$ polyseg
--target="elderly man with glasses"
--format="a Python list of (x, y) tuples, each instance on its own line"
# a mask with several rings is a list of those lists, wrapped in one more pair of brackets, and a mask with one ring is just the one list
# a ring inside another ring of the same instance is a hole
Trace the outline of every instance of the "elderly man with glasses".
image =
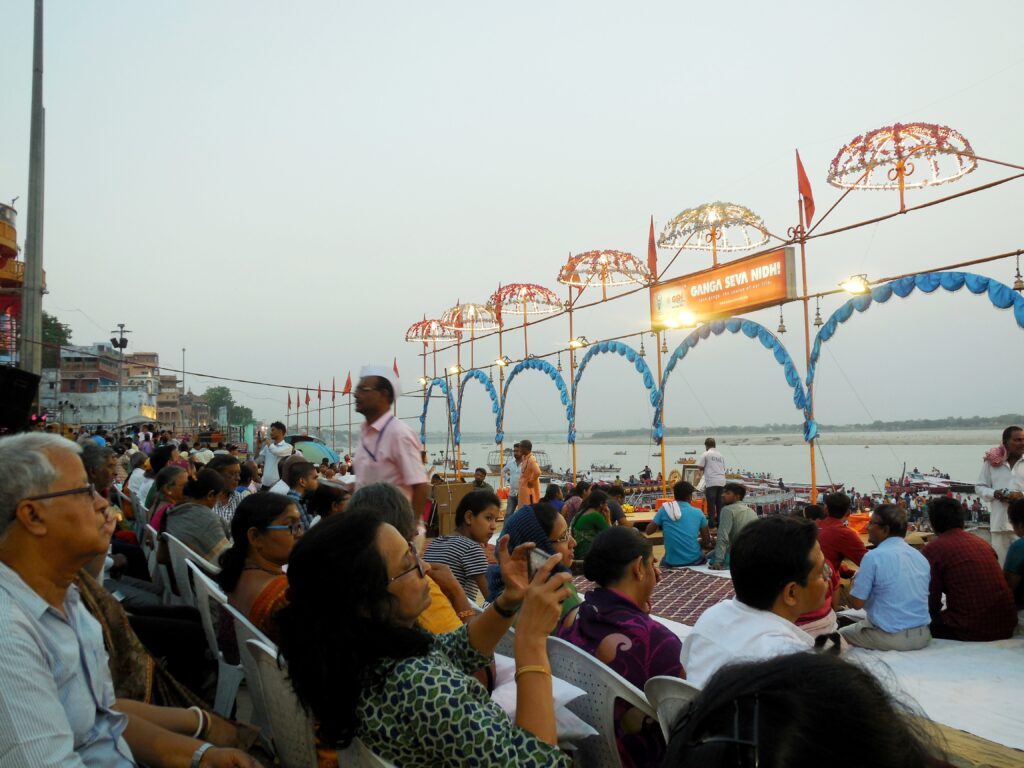
[[(137, 760), (149, 766), (189, 765), (202, 768), (257, 765), (246, 754), (172, 732), (174, 718), (187, 711), (137, 705), (136, 715), (118, 712), (100, 626), (87, 611), (73, 582), (77, 572), (87, 563), (106, 551), (115, 522), (108, 504), (88, 480), (79, 445), (55, 435), (36, 433), (0, 438), (0, 652), (0, 765), (135, 766)], [(204, 731), (201, 715), (196, 733)]]

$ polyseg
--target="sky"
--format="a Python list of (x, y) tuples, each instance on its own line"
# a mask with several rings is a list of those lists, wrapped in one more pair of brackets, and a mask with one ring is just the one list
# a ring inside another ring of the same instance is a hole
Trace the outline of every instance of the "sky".
[[(936, 2), (776, 3), (458, 2), (194, 2), (49, 0), (46, 5), (44, 99), (47, 111), (44, 309), (70, 325), (77, 344), (104, 340), (119, 321), (131, 328), (130, 349), (156, 351), (165, 365), (196, 372), (297, 387), (338, 384), (365, 363), (398, 364), (406, 391), (418, 388), (420, 346), (403, 341), (407, 326), (459, 302), (485, 302), (499, 284), (535, 281), (568, 296), (555, 278), (569, 254), (608, 247), (645, 257), (650, 216), (658, 231), (681, 210), (719, 199), (746, 205), (780, 235), (797, 222), (794, 149), (800, 149), (821, 215), (841, 194), (825, 182), (829, 163), (843, 144), (864, 131), (898, 122), (938, 122), (961, 131), (979, 155), (1024, 165), (1020, 96), (1024, 3), (979, 1), (953, 14)], [(1020, 412), (1020, 327), (981, 296), (938, 292), (871, 307), (825, 345), (816, 385), (816, 417), (823, 423)], [(879, 279), (1021, 248), (1021, 181), (808, 244), (809, 289), (828, 291), (853, 272)], [(725, 334), (693, 350), (668, 382), (667, 426), (800, 422), (781, 369), (757, 342)], [(32, 22), (31, 1), (2, 5), (0, 199), (27, 198)], [(648, 427), (652, 411), (639, 376), (619, 358), (604, 354), (593, 362), (579, 385), (577, 430)], [(505, 432), (561, 429), (565, 419), (550, 379), (534, 372), (518, 378), (508, 397)], [(650, 325), (645, 292), (574, 313), (574, 332), (594, 340), (638, 332)], [(895, 192), (855, 191), (829, 217), (830, 228), (897, 210)], [(236, 399), (265, 420), (284, 416), (287, 389), (230, 383)], [(529, 351), (539, 355), (565, 347), (570, 332), (564, 316), (529, 329)], [(910, 206), (1008, 175), (985, 164), (957, 183), (908, 193)], [(485, 431), (493, 421), (484, 388), (472, 384), (465, 393), (462, 428)], [(803, 372), (802, 317), (795, 303), (785, 307), (786, 342)], [(708, 253), (683, 251), (666, 278), (710, 267)], [(1014, 263), (1006, 260), (970, 268), (1012, 283)], [(516, 360), (524, 355), (521, 329), (503, 334), (503, 351)], [(498, 356), (496, 337), (472, 345), (478, 366)], [(196, 392), (221, 383), (189, 373), (185, 382)], [(749, 315), (774, 330), (777, 308)], [(418, 414), (421, 401), (412, 396), (402, 401), (401, 415)], [(445, 424), (441, 407), (427, 416), (432, 431)], [(834, 296), (821, 301), (826, 317), (843, 299)], [(456, 362), (453, 349), (438, 354), (441, 367)], [(25, 236), (27, 208), (20, 203), (20, 237)], [(667, 335), (670, 349), (684, 339), (680, 330)]]

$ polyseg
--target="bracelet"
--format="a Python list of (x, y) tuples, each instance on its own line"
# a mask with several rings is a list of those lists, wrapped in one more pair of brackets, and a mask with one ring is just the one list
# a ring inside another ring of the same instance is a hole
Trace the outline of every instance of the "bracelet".
[(518, 605), (512, 609), (508, 609), (502, 608), (497, 602), (496, 598), (495, 601), (491, 603), (492, 606), (499, 615), (500, 616), (506, 619), (510, 619), (515, 616), (519, 609)]
[(194, 712), (198, 718), (198, 724), (196, 729), (192, 736), (192, 737), (197, 739), (204, 734), (204, 730), (208, 729), (205, 712), (200, 707), (196, 706), (190, 706), (187, 711)]
[(190, 768), (200, 768), (201, 761), (206, 752), (215, 746), (207, 741), (199, 746), (193, 754), (192, 759), (190, 764)]
[(513, 678), (517, 681), (522, 675), (530, 673), (541, 673), (550, 677), (551, 673), (549, 669), (542, 665), (532, 665), (528, 666), (524, 666), (517, 669)]
[(475, 615), (478, 612), (472, 609), (468, 609), (466, 610), (457, 612), (457, 617), (461, 620)]

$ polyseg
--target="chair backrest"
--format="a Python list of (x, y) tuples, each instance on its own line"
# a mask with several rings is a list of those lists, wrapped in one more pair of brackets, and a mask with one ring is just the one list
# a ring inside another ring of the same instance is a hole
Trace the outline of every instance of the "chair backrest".
[(568, 642), (556, 637), (548, 637), (547, 648), (552, 674), (586, 691), (586, 695), (569, 702), (568, 708), (595, 729), (600, 734), (578, 742), (581, 763), (591, 768), (595, 766), (613, 768), (620, 768), (621, 763), (616, 743), (614, 710), (616, 699), (621, 699), (653, 719), (657, 717), (641, 691), (620, 675), (594, 657)]
[[(358, 768), (395, 768), (393, 764), (373, 753), (358, 737), (354, 738), (348, 754), (356, 761), (355, 764)], [(339, 762), (339, 766), (346, 763)]]
[(196, 606), (196, 600), (189, 577), (189, 570), (185, 563), (190, 560), (208, 571), (219, 572), (219, 568), (207, 562), (176, 537), (166, 532), (162, 534), (167, 543), (173, 575), (178, 593), (187, 606)]
[(247, 644), (248, 640), (257, 640), (277, 653), (276, 645), (233, 606), (225, 602), (222, 607), (233, 617), (239, 656), (245, 675), (251, 698), (253, 710), (252, 724), (264, 731), (265, 736), (272, 741), (275, 738), (255, 660)]
[(514, 629), (510, 627), (498, 642), (495, 648), (495, 653), (514, 658), (515, 654), (514, 647), (514, 642), (515, 634)]
[(678, 717), (688, 704), (699, 695), (700, 689), (688, 682), (677, 677), (663, 676), (656, 676), (649, 679), (645, 685), (644, 692), (648, 701), (656, 711), (662, 732), (667, 743), (672, 728)]
[(216, 601), (220, 607), (227, 604), (227, 599), (217, 583), (194, 561), (189, 560), (185, 563), (192, 577), (196, 606), (199, 612), (204, 632), (209, 648), (216, 658), (227, 663), (218, 641), (217, 634), (218, 622), (215, 618), (211, 604), (211, 600)]
[(286, 671), (278, 660), (276, 647), (256, 639), (246, 639), (243, 651), (240, 634), (240, 652), (252, 659), (259, 685), (263, 692), (275, 750), (283, 768), (305, 768), (317, 765), (317, 754), (315, 745), (313, 720), (300, 703), (287, 677)]

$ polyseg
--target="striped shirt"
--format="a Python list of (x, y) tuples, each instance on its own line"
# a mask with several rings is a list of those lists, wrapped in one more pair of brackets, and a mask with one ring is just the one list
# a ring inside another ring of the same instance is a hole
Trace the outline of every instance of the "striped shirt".
[(466, 536), (456, 534), (438, 537), (428, 545), (422, 558), (427, 562), (447, 565), (464, 589), (469, 600), (476, 601), (478, 593), (478, 585), (474, 577), (487, 574), (488, 562), (482, 546)]

